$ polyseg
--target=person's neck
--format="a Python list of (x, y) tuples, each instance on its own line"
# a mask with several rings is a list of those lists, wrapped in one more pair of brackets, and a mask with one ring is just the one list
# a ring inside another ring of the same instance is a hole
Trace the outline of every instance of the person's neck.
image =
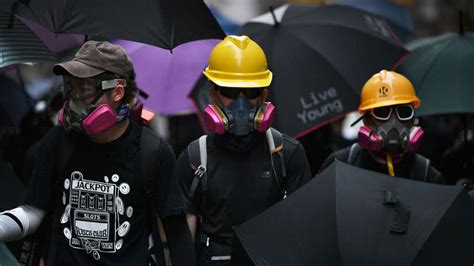
[(114, 126), (107, 130), (103, 132), (93, 135), (89, 136), (89, 138), (92, 142), (99, 143), (108, 143), (113, 141), (117, 139), (122, 136), (128, 127), (130, 123), (129, 119), (126, 119), (125, 121), (118, 123), (117, 122)]

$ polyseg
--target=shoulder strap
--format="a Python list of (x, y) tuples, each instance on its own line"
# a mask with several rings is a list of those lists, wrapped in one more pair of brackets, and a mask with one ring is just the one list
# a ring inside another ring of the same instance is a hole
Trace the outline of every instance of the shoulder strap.
[(361, 148), (358, 143), (354, 143), (351, 147), (349, 153), (347, 163), (351, 165), (354, 165), (355, 160), (359, 154), (361, 150)]
[(192, 142), (188, 147), (188, 153), (190, 164), (191, 162), (191, 167), (195, 170), (194, 174), (194, 178), (191, 185), (190, 189), (188, 193), (189, 197), (192, 198), (195, 196), (195, 193), (198, 186), (200, 184), (203, 191), (203, 195), (205, 198), (205, 193), (207, 190), (207, 135), (202, 135), (199, 139)]
[(284, 144), (282, 135), (277, 129), (271, 128), (265, 132), (270, 154), (271, 163), (273, 170), (275, 178), (276, 183), (278, 188), (282, 194), (282, 198), (285, 198), (287, 194), (287, 184), (286, 179), (287, 175), (285, 163), (284, 158)]
[(155, 187), (159, 174), (159, 160), (156, 160), (160, 145), (161, 139), (157, 134), (147, 127), (142, 127), (140, 138), (140, 161), (144, 182), (145, 195), (147, 204), (147, 215), (153, 239), (153, 252), (155, 256), (154, 258), (159, 265), (165, 261), (162, 241), (160, 235), (157, 216), (155, 213)]
[(415, 154), (414, 160), (413, 164), (410, 178), (413, 180), (425, 181), (426, 183), (428, 176), (428, 174), (430, 166), (430, 160), (418, 154)]

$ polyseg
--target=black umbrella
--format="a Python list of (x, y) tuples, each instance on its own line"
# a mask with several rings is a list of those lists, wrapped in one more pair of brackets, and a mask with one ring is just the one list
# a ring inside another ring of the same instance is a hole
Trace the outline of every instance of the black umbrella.
[(265, 51), (269, 65), (274, 77), (270, 90), (270, 98), (277, 108), (276, 127), (287, 134), (298, 137), (334, 119), (341, 117), (346, 113), (355, 110), (359, 102), (359, 93), (366, 80), (382, 69), (390, 69), (407, 53), (399, 41), (383, 18), (358, 9), (340, 5), (315, 6), (309, 5), (286, 5), (276, 10), (257, 18), (243, 26), (240, 33), (247, 35), (257, 42)]
[(336, 161), (321, 174), (287, 198), (256, 217), (235, 228), (236, 233), (247, 253), (256, 265), (439, 265), (470, 265), (474, 260), (471, 243), (474, 235), (474, 207), (463, 187), (432, 184), (397, 178), (358, 168)]
[(182, 43), (200, 39), (223, 39), (224, 33), (202, 0), (137, 0), (133, 1), (127, 0), (82, 0), (78, 1), (72, 0), (0, 0), (0, 9), (41, 24), (55, 33), (64, 33), (83, 34), (94, 37), (125, 39), (146, 43), (164, 48), (171, 49)]

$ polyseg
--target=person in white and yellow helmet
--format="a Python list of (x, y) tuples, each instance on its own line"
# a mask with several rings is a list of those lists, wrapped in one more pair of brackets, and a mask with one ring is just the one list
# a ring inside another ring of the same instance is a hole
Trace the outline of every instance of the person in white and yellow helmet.
[(345, 149), (335, 152), (328, 157), (320, 168), (320, 172), (336, 159), (363, 168), (395, 176), (434, 183), (445, 183), (441, 173), (431, 166), (429, 160), (416, 152), (420, 145), (423, 135), (423, 130), (415, 124), (415, 109), (419, 107), (421, 103), (415, 92), (414, 87), (408, 79), (402, 75), (393, 71), (382, 70), (370, 78), (365, 84), (361, 93), (361, 101), (358, 110), (362, 115), (364, 125), (359, 130), (357, 143)]
[(275, 108), (271, 102), (265, 102), (272, 79), (272, 72), (268, 69), (265, 53), (259, 45), (246, 36), (228, 36), (214, 48), (210, 56), (208, 66), (203, 73), (212, 84), (211, 97), (213, 102), (205, 109), (204, 120), (211, 133), (191, 143), (178, 159), (178, 177), (188, 205), (188, 222), (195, 237), (199, 265), (229, 265), (232, 254), (239, 254), (240, 250), (232, 249), (233, 227), (258, 214), (301, 186), (311, 178), (310, 169), (302, 145), (295, 140), (271, 128)]

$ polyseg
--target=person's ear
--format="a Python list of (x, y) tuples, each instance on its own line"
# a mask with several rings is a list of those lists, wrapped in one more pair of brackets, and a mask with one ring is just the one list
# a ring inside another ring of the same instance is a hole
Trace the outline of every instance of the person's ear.
[(114, 90), (113, 93), (113, 98), (114, 102), (120, 102), (123, 98), (125, 95), (125, 87), (122, 85), (117, 85)]

